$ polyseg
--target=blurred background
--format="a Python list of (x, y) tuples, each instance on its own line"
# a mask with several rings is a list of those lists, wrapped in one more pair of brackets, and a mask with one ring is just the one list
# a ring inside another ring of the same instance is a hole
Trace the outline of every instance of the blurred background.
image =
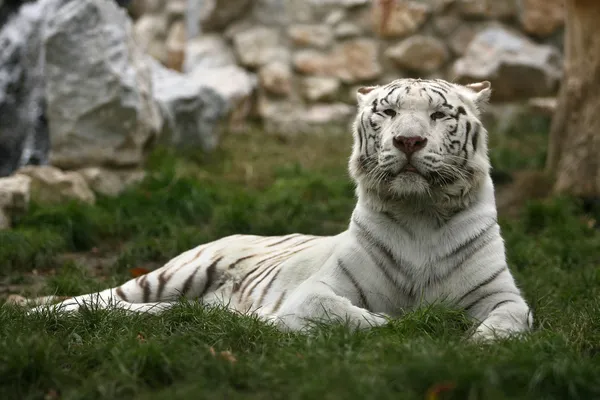
[[(600, 184), (597, 159), (600, 149), (591, 90), (597, 70), (594, 57), (598, 45), (581, 33), (594, 28), (594, 2), (571, 0), (347, 0), (1, 0), (0, 5), (0, 161), (2, 226), (9, 227), (12, 217), (26, 209), (29, 202), (52, 203), (74, 199), (93, 204), (97, 195), (115, 196), (147, 175), (149, 155), (163, 150), (217, 165), (240, 183), (268, 187), (274, 169), (289, 165), (312, 169), (325, 159), (338, 168), (343, 180), (351, 142), (349, 123), (354, 112), (356, 89), (363, 85), (382, 84), (401, 77), (441, 78), (460, 83), (489, 80), (493, 87), (492, 103), (483, 118), (490, 133), (493, 178), (499, 186), (498, 201), (502, 211), (529, 199), (565, 192), (596, 203)], [(593, 60), (577, 63), (577, 56)]]

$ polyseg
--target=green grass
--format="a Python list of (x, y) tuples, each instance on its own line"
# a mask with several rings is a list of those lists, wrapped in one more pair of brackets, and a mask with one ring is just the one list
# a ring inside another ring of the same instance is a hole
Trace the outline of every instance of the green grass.
[[(437, 307), (419, 309), (387, 325), (364, 332), (352, 332), (342, 326), (319, 326), (309, 335), (282, 333), (250, 316), (184, 304), (160, 316), (129, 315), (92, 309), (69, 317), (50, 315), (27, 316), (20, 310), (0, 306), (0, 399), (182, 399), (186, 398), (423, 399), (431, 389), (441, 391), (434, 399), (600, 399), (600, 233), (597, 226), (600, 214), (588, 214), (576, 199), (553, 198), (525, 205), (518, 219), (500, 220), (513, 273), (535, 313), (536, 330), (521, 340), (509, 340), (481, 346), (463, 340), (471, 326), (461, 313)], [(278, 138), (253, 134), (228, 136), (216, 155), (178, 154), (159, 148), (148, 161), (148, 178), (116, 199), (100, 198), (95, 206), (68, 204), (52, 207), (35, 206), (18, 220), (14, 231), (0, 233), (0, 279), (26, 283), (33, 269), (46, 276), (43, 292), (70, 295), (99, 289), (129, 278), (129, 269), (140, 266), (152, 268), (194, 245), (233, 233), (280, 234), (292, 232), (331, 234), (344, 230), (354, 204), (353, 187), (345, 174), (350, 136)], [(544, 152), (545, 131), (534, 128), (527, 146), (517, 146), (518, 133), (492, 138), (494, 168), (507, 173), (543, 165), (528, 158)], [(103, 268), (90, 268), (96, 260)]]

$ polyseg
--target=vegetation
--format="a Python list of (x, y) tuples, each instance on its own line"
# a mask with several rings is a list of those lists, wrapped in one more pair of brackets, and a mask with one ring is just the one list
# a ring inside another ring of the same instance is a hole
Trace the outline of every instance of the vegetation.
[[(353, 332), (342, 326), (319, 326), (310, 335), (280, 332), (250, 316), (239, 316), (224, 310), (184, 304), (160, 316), (128, 315), (116, 311), (88, 310), (71, 316), (41, 315), (27, 316), (22, 310), (0, 306), (0, 399), (142, 398), (146, 399), (213, 398), (303, 398), (452, 399), (599, 398), (600, 392), (600, 233), (597, 226), (600, 211), (585, 209), (576, 199), (551, 198), (526, 204), (518, 217), (501, 221), (511, 267), (536, 315), (536, 331), (520, 339), (479, 346), (464, 340), (471, 323), (461, 313), (435, 306), (419, 309), (387, 325), (364, 332)], [(163, 149), (155, 151), (148, 161), (148, 177), (116, 199), (100, 198), (96, 205), (66, 204), (53, 207), (35, 206), (18, 220), (16, 230), (0, 233), (0, 283), (31, 293), (73, 295), (95, 290), (129, 278), (135, 268), (152, 269), (192, 246), (233, 233), (278, 234), (301, 232), (326, 235), (344, 230), (354, 203), (353, 187), (346, 175), (346, 164), (351, 142), (349, 135), (282, 137), (253, 133), (227, 136), (215, 155), (183, 154)], [(492, 156), (497, 180), (507, 181), (516, 170), (543, 167), (547, 126), (536, 122), (491, 138)]]

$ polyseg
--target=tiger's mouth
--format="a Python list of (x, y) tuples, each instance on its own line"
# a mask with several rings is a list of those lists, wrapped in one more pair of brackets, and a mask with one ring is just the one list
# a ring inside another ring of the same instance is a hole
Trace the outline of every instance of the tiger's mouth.
[(409, 172), (414, 173), (421, 174), (419, 170), (411, 164), (409, 163), (407, 163), (400, 171), (399, 173), (404, 173)]

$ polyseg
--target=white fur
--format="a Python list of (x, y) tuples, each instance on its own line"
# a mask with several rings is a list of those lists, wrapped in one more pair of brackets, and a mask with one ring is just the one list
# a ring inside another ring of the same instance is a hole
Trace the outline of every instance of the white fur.
[[(207, 304), (223, 303), (240, 312), (254, 312), (286, 329), (302, 329), (312, 321), (338, 319), (360, 328), (384, 324), (388, 317), (400, 317), (406, 311), (429, 303), (444, 302), (454, 307), (465, 308), (470, 316), (481, 322), (474, 333), (474, 338), (490, 338), (528, 330), (532, 323), (529, 308), (521, 296), (507, 267), (504, 246), (496, 220), (497, 216), (487, 154), (487, 134), (481, 126), (476, 140), (465, 132), (480, 126), (479, 111), (486, 103), (490, 93), (489, 82), (466, 87), (441, 81), (399, 80), (383, 87), (364, 88), (359, 91), (357, 120), (354, 125), (355, 142), (350, 161), (350, 172), (357, 185), (358, 200), (348, 230), (332, 237), (317, 237), (302, 235), (267, 237), (237, 235), (199, 246), (175, 258), (161, 269), (112, 289), (63, 301), (58, 307), (64, 311), (75, 310), (85, 303), (94, 303), (101, 307), (114, 306), (135, 311), (155, 312), (168, 308), (181, 293), (189, 298), (200, 298)], [(394, 135), (416, 135), (428, 138), (427, 147), (412, 156), (412, 162), (419, 173), (401, 172), (408, 161), (407, 157), (393, 146)], [(443, 96), (452, 107), (463, 106), (465, 114), (446, 121), (433, 120), (430, 114), (440, 107), (441, 97), (431, 91), (442, 86), (446, 91)], [(458, 127), (453, 137), (462, 139), (461, 152), (452, 154), (439, 150), (455, 123)], [(435, 168), (447, 168), (457, 174), (449, 184), (434, 182), (425, 176)], [(373, 102), (383, 100), (382, 105), (395, 109), (396, 115), (388, 118), (372, 114)], [(375, 175), (359, 161), (367, 152), (371, 153), (379, 175)], [(366, 119), (374, 122), (376, 127), (360, 133)]]

